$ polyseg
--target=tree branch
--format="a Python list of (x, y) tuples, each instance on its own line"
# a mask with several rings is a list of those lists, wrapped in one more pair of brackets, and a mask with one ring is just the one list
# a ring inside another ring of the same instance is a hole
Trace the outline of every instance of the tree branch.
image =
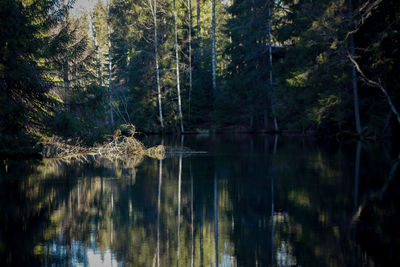
[(361, 79), (367, 84), (373, 87), (379, 88), (383, 93), (385, 96), (390, 107), (392, 111), (396, 117), (399, 124), (400, 124), (400, 115), (393, 103), (389, 95), (384, 87), (379, 83), (372, 80), (368, 79), (361, 69), (359, 65), (350, 53), (348, 53), (348, 57), (355, 67), (357, 71), (360, 75)]

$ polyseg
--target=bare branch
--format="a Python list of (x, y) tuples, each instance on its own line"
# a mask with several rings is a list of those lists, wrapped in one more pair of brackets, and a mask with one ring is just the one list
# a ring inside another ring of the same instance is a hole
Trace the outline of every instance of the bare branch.
[(396, 117), (399, 124), (400, 124), (400, 115), (398, 112), (391, 99), (385, 88), (379, 83), (370, 79), (368, 79), (366, 75), (363, 72), (358, 64), (350, 53), (348, 53), (348, 56), (351, 62), (352, 62), (363, 81), (367, 84), (373, 87), (379, 88), (383, 93), (385, 96), (390, 107), (392, 111)]

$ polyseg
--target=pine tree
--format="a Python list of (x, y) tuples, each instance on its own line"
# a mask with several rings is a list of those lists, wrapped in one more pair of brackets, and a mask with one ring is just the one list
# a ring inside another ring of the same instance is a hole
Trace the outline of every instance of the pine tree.
[(20, 1), (2, 0), (0, 4), (0, 22), (1, 26), (0, 31), (0, 107), (0, 154), (12, 155), (30, 154), (35, 143), (36, 139), (35, 133), (46, 130), (47, 121), (51, 118), (51, 112), (53, 108), (48, 97), (47, 93), (51, 87), (51, 82), (46, 75), (46, 65), (48, 58), (45, 53), (46, 41), (45, 35), (57, 19), (50, 9), (54, 5), (54, 1), (36, 1), (24, 4)]
[[(230, 58), (227, 70), (227, 94), (226, 98), (230, 100), (222, 104), (221, 116), (223, 120), (231, 120), (225, 123), (245, 123), (251, 128), (255, 127), (255, 124), (264, 114), (266, 103), (265, 99), (268, 97), (267, 90), (269, 88), (268, 71), (270, 67), (267, 60), (268, 57), (266, 28), (267, 16), (266, 7), (263, 1), (251, 1), (244, 0), (240, 1), (236, 1), (228, 10), (232, 17), (227, 21), (227, 26), (232, 42), (226, 46), (225, 52)], [(226, 113), (231, 114), (231, 118), (226, 118)]]

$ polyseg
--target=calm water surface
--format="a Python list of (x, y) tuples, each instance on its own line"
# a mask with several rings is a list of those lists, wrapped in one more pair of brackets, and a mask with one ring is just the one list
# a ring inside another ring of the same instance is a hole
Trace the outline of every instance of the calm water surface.
[(0, 162), (0, 266), (62, 265), (86, 266), (325, 266), (399, 266), (400, 262), (400, 211), (400, 172), (397, 168), (398, 152), (391, 143), (369, 144), (354, 143), (342, 144), (335, 141), (318, 141), (286, 137), (237, 135), (233, 136), (187, 136), (182, 140), (170, 137), (144, 139), (147, 145), (159, 144), (190, 147), (195, 150), (208, 151), (206, 155), (181, 156), (177, 155), (161, 160), (146, 158), (120, 162), (101, 161), (71, 162), (49, 160), (41, 162), (26, 162), (4, 161)]

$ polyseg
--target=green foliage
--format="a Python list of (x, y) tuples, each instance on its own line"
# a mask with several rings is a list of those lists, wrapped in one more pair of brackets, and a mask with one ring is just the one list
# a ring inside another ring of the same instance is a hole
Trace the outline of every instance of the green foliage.
[(62, 10), (66, 10), (58, 22), (52, 29), (49, 40), (49, 44), (47, 52), (50, 56), (50, 66), (53, 76), (56, 81), (55, 85), (51, 91), (52, 95), (60, 96), (60, 102), (53, 120), (50, 121), (50, 133), (65, 137), (80, 137), (87, 141), (91, 140), (101, 132), (100, 129), (105, 128), (104, 123), (106, 92), (104, 87), (99, 87), (94, 47), (89, 47), (89, 23), (87, 13), (78, 19), (69, 16), (68, 7), (62, 6)]
[[(276, 32), (279, 41), (289, 45), (285, 54), (285, 60), (276, 66), (279, 85), (279, 102), (281, 103), (278, 116), (282, 122), (292, 128), (317, 129), (323, 132), (340, 132), (354, 129), (354, 110), (351, 77), (351, 64), (347, 58), (348, 50), (348, 34), (350, 30), (348, 19), (348, 1), (283, 1), (286, 8), (289, 12), (286, 20)], [(382, 82), (385, 87), (390, 89), (393, 99), (399, 99), (393, 88), (398, 87), (396, 80), (397, 75), (386, 75), (392, 66), (389, 62), (399, 55), (392, 52), (395, 35), (386, 39), (390, 45), (385, 47), (385, 37), (389, 31), (387, 27), (398, 27), (399, 20), (395, 18), (398, 9), (388, 7), (391, 1), (383, 1), (386, 3), (379, 4), (372, 14), (366, 14), (369, 18), (365, 20), (364, 14), (358, 8), (364, 3), (353, 3), (354, 17), (354, 22), (359, 28), (355, 35), (356, 55), (361, 64), (361, 69), (375, 70), (368, 73), (368, 77)], [(379, 92), (376, 88), (370, 88), (359, 81), (360, 89), (359, 93), (360, 101), (361, 124), (367, 126), (374, 135), (380, 135), (385, 134), (385, 118), (390, 111), (385, 99), (381, 98)], [(386, 57), (388, 64), (379, 64), (386, 54), (391, 52), (390, 59)]]
[(43, 128), (51, 107), (48, 100), (47, 93), (50, 87), (50, 82), (45, 77), (44, 67), (42, 62), (46, 62), (47, 55), (43, 53), (43, 48), (46, 43), (43, 35), (54, 22), (54, 17), (49, 16), (53, 1), (42, 1), (24, 4), (19, 1), (1, 0), (0, 5), (0, 81), (1, 88), (0, 95), (0, 154), (31, 154), (36, 140), (34, 132)]
[[(340, 0), (263, 1), (259, 0), (218, 1), (216, 6), (217, 90), (215, 96), (212, 91), (211, 60), (211, 1), (199, 1), (201, 34), (199, 39), (197, 24), (197, 5), (192, 1), (192, 52), (193, 90), (189, 95), (189, 30), (187, 2), (177, 1), (178, 40), (181, 77), (181, 91), (184, 125), (188, 131), (198, 128), (241, 126), (251, 130), (272, 129), (272, 118), (277, 118), (280, 129), (294, 131), (316, 130), (325, 134), (354, 131), (354, 111), (352, 84), (352, 63), (348, 60), (349, 34), (353, 34), (357, 61), (368, 78), (380, 83), (387, 91), (396, 107), (400, 107), (399, 74), (399, 3), (394, 1), (352, 1), (353, 7), (349, 13), (348, 1)], [(154, 48), (154, 17), (148, 1), (133, 0), (125, 1), (111, 1), (110, 10), (99, 0), (90, 16), (83, 14), (78, 18), (70, 16), (72, 1), (67, 4), (54, 0), (34, 2), (26, 1), (1, 0), (0, 61), (0, 131), (1, 151), (17, 151), (18, 146), (28, 152), (42, 135), (84, 136), (87, 141), (113, 130), (106, 115), (110, 112), (109, 97), (113, 99), (112, 108), (115, 115), (115, 124), (133, 124), (141, 132), (160, 132)], [(162, 107), (166, 132), (177, 132), (179, 123), (176, 84), (172, 1), (157, 0), (157, 31)], [(394, 135), (400, 130), (386, 100), (378, 89), (369, 86), (358, 78), (361, 123), (367, 135), (378, 136)], [(269, 20), (271, 25), (273, 67), (269, 63)], [(107, 25), (110, 30), (111, 56), (109, 50)], [(112, 91), (108, 92), (109, 74), (112, 81)], [(272, 86), (269, 78), (270, 70), (273, 75)], [(111, 57), (111, 74), (108, 64)]]

